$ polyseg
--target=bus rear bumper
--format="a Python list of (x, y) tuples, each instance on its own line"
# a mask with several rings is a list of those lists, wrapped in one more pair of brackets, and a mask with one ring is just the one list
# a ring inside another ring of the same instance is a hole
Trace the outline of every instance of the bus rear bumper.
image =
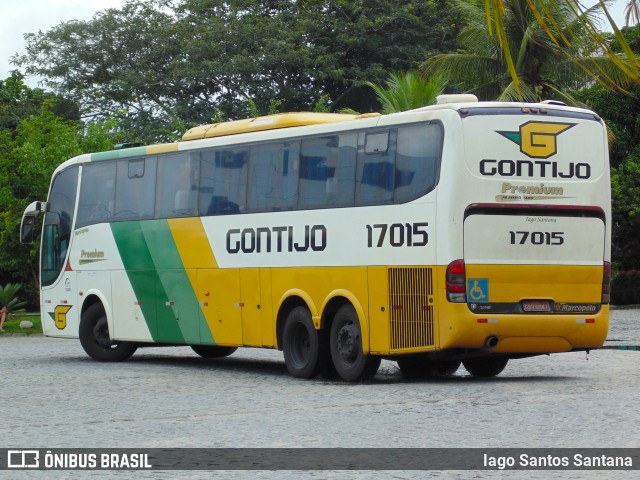
[(604, 343), (608, 332), (609, 306), (604, 304), (599, 313), (587, 316), (538, 314), (540, 315), (496, 315), (489, 317), (470, 313), (465, 304), (461, 304), (457, 322), (440, 321), (441, 341), (439, 347), (442, 351), (451, 348), (479, 349), (489, 353), (512, 354), (539, 354), (564, 352), (600, 348)]

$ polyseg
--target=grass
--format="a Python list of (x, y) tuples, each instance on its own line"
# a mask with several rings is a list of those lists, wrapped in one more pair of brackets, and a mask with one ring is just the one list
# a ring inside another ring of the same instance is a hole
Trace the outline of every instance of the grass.
[[(40, 315), (9, 315), (4, 325), (4, 332), (0, 332), (0, 337), (9, 334), (42, 334), (41, 319)], [(26, 329), (22, 329), (18, 326), (23, 319), (33, 323), (33, 327)]]

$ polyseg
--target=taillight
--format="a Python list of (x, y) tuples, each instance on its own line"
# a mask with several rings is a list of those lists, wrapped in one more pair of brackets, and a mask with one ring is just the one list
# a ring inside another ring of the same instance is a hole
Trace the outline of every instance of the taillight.
[(446, 272), (446, 285), (447, 299), (451, 302), (458, 303), (462, 303), (466, 302), (466, 274), (464, 261), (459, 259), (452, 262), (448, 265)]
[(610, 304), (611, 280), (612, 271), (610, 262), (604, 262), (604, 268), (602, 286), (602, 295), (601, 304)]

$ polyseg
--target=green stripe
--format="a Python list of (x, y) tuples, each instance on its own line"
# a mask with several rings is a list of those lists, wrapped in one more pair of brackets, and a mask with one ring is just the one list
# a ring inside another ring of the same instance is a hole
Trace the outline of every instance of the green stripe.
[(210, 344), (214, 343), (207, 325), (200, 311), (198, 301), (180, 258), (167, 221), (162, 220), (140, 222), (117, 222), (110, 225), (126, 271), (138, 301), (142, 301), (141, 308), (154, 341), (165, 343)]

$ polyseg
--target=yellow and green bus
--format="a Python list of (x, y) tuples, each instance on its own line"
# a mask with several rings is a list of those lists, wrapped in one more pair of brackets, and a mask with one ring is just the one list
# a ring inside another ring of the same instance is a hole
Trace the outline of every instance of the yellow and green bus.
[(197, 127), (186, 133), (180, 142), (120, 149), (75, 157), (55, 169), (47, 202), (33, 202), (24, 212), (21, 241), (31, 242), (35, 216), (44, 213), (40, 267), (42, 326), (46, 336), (79, 338), (86, 353), (98, 361), (122, 361), (139, 347), (151, 345), (187, 345), (203, 357), (226, 357), (242, 346), (282, 349), (288, 372), (302, 379), (335, 372), (348, 382), (374, 375), (382, 358), (395, 360), (405, 375), (440, 375), (453, 373), (462, 363), (473, 376), (496, 376), (512, 358), (599, 348), (608, 334), (611, 216), (607, 141), (604, 121), (593, 112), (550, 102), (535, 104), (479, 102), (471, 95), (444, 95), (436, 105), (390, 115), (291, 113)]

